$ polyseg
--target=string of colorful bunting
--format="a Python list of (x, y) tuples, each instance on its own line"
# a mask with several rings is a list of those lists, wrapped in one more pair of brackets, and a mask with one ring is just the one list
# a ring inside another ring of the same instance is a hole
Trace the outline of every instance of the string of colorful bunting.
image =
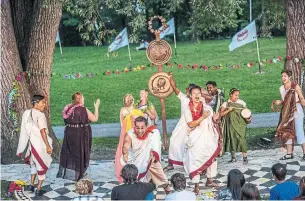
[[(89, 78), (93, 78), (97, 76), (103, 75), (107, 76), (112, 75), (118, 74), (117, 75), (130, 73), (133, 72), (137, 72), (146, 70), (148, 68), (153, 68), (157, 67), (156, 65), (152, 64), (149, 64), (145, 65), (138, 65), (134, 67), (125, 68), (121, 70), (109, 70), (109, 69), (103, 72), (80, 73), (70, 73), (66, 74), (58, 73), (55, 72), (51, 73), (51, 77), (58, 77), (56, 76), (62, 77), (65, 79), (79, 79), (87, 77)], [(198, 65), (200, 64), (185, 65), (180, 63), (174, 62), (173, 63), (169, 62), (165, 64), (165, 66), (171, 68), (176, 67), (179, 69), (191, 69), (195, 70), (197, 69), (201, 69), (205, 71), (212, 70), (220, 70), (225, 68), (234, 69), (238, 69), (245, 66), (252, 67), (256, 64), (258, 64), (258, 62), (252, 62), (241, 64), (225, 65), (221, 64), (213, 65)], [(300, 62), (304, 64), (305, 63), (305, 59), (301, 59), (300, 57), (296, 57), (286, 56), (284, 59), (282, 56), (278, 56), (271, 59), (263, 59), (260, 63), (261, 67), (267, 64), (273, 64), (278, 62), (290, 60), (295, 63), (299, 63)], [(49, 76), (44, 72), (35, 72), (27, 71), (25, 72), (21, 72), (24, 77), (28, 77), (29, 78), (35, 76)]]

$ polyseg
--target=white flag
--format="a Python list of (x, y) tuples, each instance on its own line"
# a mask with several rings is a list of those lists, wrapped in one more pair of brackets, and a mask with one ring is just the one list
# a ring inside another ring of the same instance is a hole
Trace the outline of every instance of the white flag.
[(109, 52), (112, 52), (116, 50), (129, 44), (128, 40), (127, 29), (128, 28), (124, 28), (115, 39), (110, 45), (108, 49)]
[(232, 51), (237, 48), (242, 46), (246, 44), (254, 41), (257, 40), (257, 36), (255, 20), (252, 22), (243, 29), (237, 33), (233, 36), (232, 41), (229, 46), (229, 50)]
[[(164, 31), (163, 29), (163, 32), (160, 33), (160, 39), (164, 38), (166, 35), (170, 35), (175, 33), (175, 29), (174, 18), (170, 19), (167, 23), (168, 26), (167, 27)], [(163, 28), (161, 27), (158, 29), (160, 30)]]
[(55, 43), (60, 42), (60, 39), (59, 32), (57, 32), (56, 41)]

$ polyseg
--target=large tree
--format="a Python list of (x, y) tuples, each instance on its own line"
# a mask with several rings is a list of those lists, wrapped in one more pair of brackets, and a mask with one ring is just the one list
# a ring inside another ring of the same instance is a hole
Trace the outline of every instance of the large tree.
[[(294, 80), (299, 84), (301, 84), (301, 79), (302, 71), (304, 71), (304, 62), (299, 62), (297, 60), (304, 61), (305, 57), (305, 0), (286, 0), (286, 34), (287, 38), (286, 47), (286, 54), (288, 58), (285, 64), (285, 68), (292, 70)], [(305, 89), (303, 81), (303, 93)]]
[[(50, 131), (50, 135), (53, 140), (54, 156), (58, 156), (59, 150), (59, 144), (50, 126), (50, 83), (51, 69), (55, 44), (55, 40), (58, 27), (61, 16), (62, 5), (61, 1), (45, 0), (36, 0), (34, 1), (24, 0), (1, 1), (1, 70), (1, 151), (1, 164), (10, 163), (16, 160), (15, 154), (18, 140), (21, 116), (24, 110), (30, 108), (30, 96), (34, 94), (41, 94), (46, 96), (47, 100), (47, 109), (46, 114)], [(22, 80), (17, 82), (19, 87), (17, 101), (13, 108), (16, 111), (19, 124), (15, 126), (8, 110), (9, 106), (9, 95), (13, 88), (13, 84), (17, 76), (22, 77)]]

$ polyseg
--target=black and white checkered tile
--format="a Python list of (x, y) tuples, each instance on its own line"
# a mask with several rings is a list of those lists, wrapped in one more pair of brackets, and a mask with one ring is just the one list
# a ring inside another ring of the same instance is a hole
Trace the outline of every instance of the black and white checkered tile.
[[(67, 182), (62, 185), (57, 185), (56, 182), (43, 186), (43, 189), (45, 192), (43, 196), (38, 197), (33, 194), (29, 192), (25, 192), (25, 195), (29, 197), (33, 200), (68, 200), (79, 195), (75, 193), (75, 183), (67, 180)], [(245, 176), (247, 182), (257, 185), (258, 188), (261, 194), (268, 194), (270, 190), (276, 183), (272, 179), (272, 174), (269, 172), (272, 164), (267, 167), (262, 165), (259, 169), (251, 168), (251, 164), (245, 168), (241, 169)], [(305, 167), (304, 162), (293, 160), (295, 161), (287, 161), (287, 175), (286, 179), (297, 182), (299, 181), (301, 177), (305, 175)], [(106, 200), (110, 200), (112, 188), (118, 185), (118, 183), (113, 177), (113, 181), (104, 182), (102, 181), (94, 181), (94, 195), (100, 196)], [(226, 173), (219, 171), (216, 178), (216, 182), (222, 187), (225, 187), (227, 178)], [(217, 191), (216, 189), (206, 188), (205, 185), (205, 176), (202, 177), (200, 184), (200, 190), (201, 194), (206, 192)], [(160, 200), (164, 199), (166, 195), (164, 189), (159, 187), (155, 193), (156, 200)], [(177, 172), (184, 172), (183, 168), (177, 168), (173, 171), (167, 173), (168, 179), (173, 174)], [(187, 190), (193, 190), (194, 186), (188, 176), (187, 179)], [(166, 159), (163, 159), (163, 165), (165, 161), (166, 163)]]

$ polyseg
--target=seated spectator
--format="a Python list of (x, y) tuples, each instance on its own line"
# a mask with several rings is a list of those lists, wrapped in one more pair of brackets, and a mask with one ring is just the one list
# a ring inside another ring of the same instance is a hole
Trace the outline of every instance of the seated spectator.
[(194, 192), (184, 190), (186, 189), (186, 181), (185, 176), (181, 173), (175, 173), (171, 178), (171, 182), (173, 186), (174, 190), (174, 192), (170, 194), (165, 197), (165, 200), (196, 200), (196, 196)]
[(255, 185), (250, 183), (248, 183), (244, 185), (241, 190), (241, 195), (240, 200), (261, 200), (260, 194), (259, 191)]
[(293, 200), (305, 200), (305, 176), (303, 177), (302, 177), (299, 184), (299, 188), (300, 194), (299, 196), (294, 198)]
[(297, 196), (299, 195), (299, 189), (296, 183), (294, 182), (289, 181), (285, 181), (286, 173), (286, 166), (280, 163), (276, 163), (278, 164), (273, 165), (271, 169), (273, 176), (277, 184), (276, 186), (271, 189), (270, 194), (270, 200), (291, 200)]
[(76, 183), (76, 192), (81, 195), (72, 199), (72, 201), (102, 201), (103, 199), (101, 197), (92, 195), (93, 193), (93, 185), (92, 181), (91, 181), (87, 179), (82, 179)]
[(217, 200), (238, 200), (240, 199), (241, 189), (245, 183), (245, 179), (243, 174), (240, 170), (236, 169), (234, 169), (229, 171), (227, 179), (227, 188), (222, 190), (219, 192)]
[(152, 183), (148, 183), (138, 182), (137, 180), (138, 174), (138, 170), (136, 166), (132, 164), (128, 164), (123, 167), (123, 168), (121, 172), (121, 176), (123, 179), (123, 185), (117, 186), (112, 189), (111, 198), (111, 200), (145, 200), (148, 194), (149, 194), (155, 190), (156, 186), (156, 185)]

